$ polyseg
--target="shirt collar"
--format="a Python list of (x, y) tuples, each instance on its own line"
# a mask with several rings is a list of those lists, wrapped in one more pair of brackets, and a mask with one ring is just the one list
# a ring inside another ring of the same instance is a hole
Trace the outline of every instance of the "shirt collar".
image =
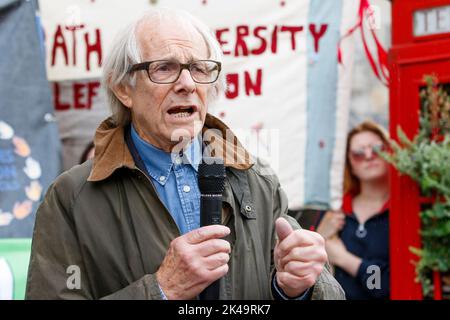
[[(202, 145), (200, 142), (201, 137), (200, 135), (194, 139), (193, 140), (190, 144), (186, 146), (185, 151), (182, 156), (182, 158), (186, 164), (190, 164), (194, 169), (197, 173), (198, 169), (198, 167), (202, 159)], [(174, 154), (171, 155), (174, 156)]]
[[(106, 179), (119, 168), (123, 168), (136, 169), (136, 163), (125, 141), (125, 132), (126, 126), (118, 125), (111, 116), (101, 122), (95, 133), (94, 141), (95, 147), (95, 156), (92, 163), (92, 167), (87, 181), (101, 181)], [(201, 140), (200, 147), (201, 153), (204, 153), (203, 148), (212, 152), (212, 156), (221, 156), (226, 167), (231, 167), (238, 170), (247, 170), (255, 164), (255, 160), (234, 135), (232, 140), (224, 139), (231, 130), (220, 120), (207, 113), (202, 131), (205, 140)], [(131, 141), (131, 129), (128, 134)]]
[(201, 149), (201, 145), (198, 138), (195, 139), (184, 148), (185, 151), (180, 152), (179, 154), (166, 152), (152, 145), (141, 138), (138, 134), (133, 125), (131, 125), (131, 137), (136, 148), (143, 161), (150, 176), (160, 184), (164, 186), (174, 165), (190, 165), (196, 171), (198, 170), (198, 166), (201, 160), (202, 151)]
[[(353, 214), (353, 199), (356, 195), (349, 192), (344, 194), (343, 198), (342, 211), (347, 215), (349, 215)], [(384, 213), (385, 211), (389, 210), (390, 206), (390, 200), (388, 199), (385, 203), (380, 209), (377, 213), (380, 214)]]

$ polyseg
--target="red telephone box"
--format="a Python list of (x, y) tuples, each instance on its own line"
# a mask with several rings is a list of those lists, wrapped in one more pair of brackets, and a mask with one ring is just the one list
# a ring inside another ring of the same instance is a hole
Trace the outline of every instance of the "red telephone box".
[[(450, 0), (392, 0), (392, 47), (389, 54), (390, 82), (390, 133), (393, 138), (397, 139), (397, 129), (399, 125), (410, 138), (418, 132), (420, 103), (419, 92), (424, 85), (423, 76), (427, 74), (436, 74), (441, 84), (450, 84)], [(418, 261), (417, 257), (410, 252), (409, 247), (421, 247), (420, 233), (420, 214), (421, 200), (419, 190), (415, 182), (406, 177), (400, 177), (393, 169), (391, 184), (390, 241), (391, 271), (391, 299), (422, 299), (422, 292), (421, 285), (414, 280), (416, 276), (413, 261)]]

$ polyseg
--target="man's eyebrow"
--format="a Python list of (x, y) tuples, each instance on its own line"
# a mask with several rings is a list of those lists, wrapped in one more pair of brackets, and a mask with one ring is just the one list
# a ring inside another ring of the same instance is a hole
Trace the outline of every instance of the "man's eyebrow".
[[(170, 56), (164, 56), (158, 59), (159, 60), (165, 60), (179, 62), (181, 61), (176, 57), (172, 55), (168, 55)], [(186, 62), (186, 63), (190, 63), (199, 60), (203, 60), (205, 59), (198, 58), (191, 56), (191, 58), (190, 56)]]

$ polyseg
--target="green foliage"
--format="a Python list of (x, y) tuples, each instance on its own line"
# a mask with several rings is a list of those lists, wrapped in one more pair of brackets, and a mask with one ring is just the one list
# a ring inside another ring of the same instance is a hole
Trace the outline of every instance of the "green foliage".
[(386, 154), (384, 158), (394, 165), (398, 171), (409, 176), (414, 180), (419, 183), (421, 190), (425, 196), (429, 196), (436, 192), (445, 195), (450, 195), (450, 135), (445, 136), (444, 140), (440, 142), (432, 141), (428, 139), (419, 139), (418, 136), (412, 141), (408, 139), (400, 128), (398, 134), (401, 145), (394, 141), (391, 141), (392, 154)]
[(394, 165), (401, 174), (407, 175), (417, 182), (424, 196), (436, 199), (431, 207), (421, 212), (421, 218), (422, 228), (421, 232), (422, 242), (422, 248), (409, 248), (412, 252), (420, 257), (420, 261), (416, 264), (417, 280), (421, 282), (425, 297), (433, 297), (433, 290), (432, 271), (450, 272), (450, 119), (450, 98), (447, 92), (441, 87), (436, 87), (437, 79), (429, 76), (424, 78), (427, 86), (421, 93), (422, 107), (420, 118), (420, 130), (413, 140), (409, 139), (400, 127), (397, 132), (399, 142), (391, 141), (391, 153), (382, 153), (381, 156)]

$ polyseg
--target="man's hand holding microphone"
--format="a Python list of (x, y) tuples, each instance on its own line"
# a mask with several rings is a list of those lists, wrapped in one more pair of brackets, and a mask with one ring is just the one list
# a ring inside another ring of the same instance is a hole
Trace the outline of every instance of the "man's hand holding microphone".
[(226, 275), (228, 268), (229, 255), (231, 251), (229, 242), (221, 238), (226, 236), (231, 232), (228, 227), (221, 225), (212, 225), (201, 227), (175, 239), (171, 243), (168, 251), (156, 275), (159, 285), (166, 296), (169, 300), (176, 299), (193, 299), (199, 295), (202, 291), (212, 283)]
[[(168, 299), (193, 299), (212, 283), (226, 275), (228, 268), (229, 255), (231, 251), (230, 244), (222, 238), (228, 235), (231, 231), (228, 227), (220, 225), (210, 225), (192, 231), (173, 240), (157, 274), (158, 283)], [(274, 252), (274, 258), (276, 269), (276, 280), (278, 285), (288, 297), (293, 298), (300, 296), (308, 289), (313, 286), (321, 273), (327, 260), (323, 237), (317, 233), (302, 229), (294, 230), (284, 218), (278, 218), (275, 225), (278, 238)]]

